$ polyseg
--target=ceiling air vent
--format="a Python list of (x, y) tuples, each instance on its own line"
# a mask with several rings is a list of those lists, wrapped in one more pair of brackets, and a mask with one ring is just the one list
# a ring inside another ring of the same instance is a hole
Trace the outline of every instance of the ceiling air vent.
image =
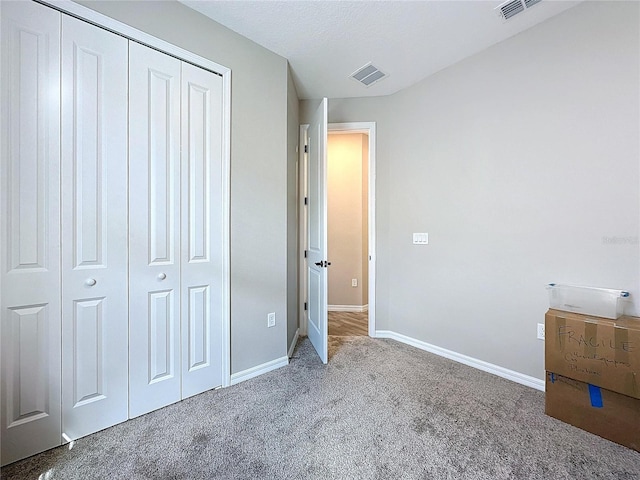
[(522, 12), (534, 5), (540, 2), (542, 0), (510, 0), (505, 2), (500, 5), (495, 9), (498, 13), (501, 18), (505, 21)]
[(529, 8), (534, 5), (540, 2), (542, 0), (524, 0), (524, 1), (526, 8)]
[(369, 63), (352, 73), (350, 77), (362, 84), (368, 87), (381, 80), (388, 75), (386, 74), (370, 63)]

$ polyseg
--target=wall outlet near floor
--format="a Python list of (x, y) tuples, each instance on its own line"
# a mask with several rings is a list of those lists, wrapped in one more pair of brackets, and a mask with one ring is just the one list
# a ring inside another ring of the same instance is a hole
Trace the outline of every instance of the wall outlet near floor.
[(276, 323), (276, 313), (274, 312), (268, 314), (267, 325), (269, 327), (274, 327)]
[(537, 338), (543, 340), (545, 339), (545, 324), (541, 323), (538, 323), (537, 326)]
[(353, 278), (351, 282), (351, 286), (353, 287), (357, 287), (358, 286), (358, 282), (357, 278)]

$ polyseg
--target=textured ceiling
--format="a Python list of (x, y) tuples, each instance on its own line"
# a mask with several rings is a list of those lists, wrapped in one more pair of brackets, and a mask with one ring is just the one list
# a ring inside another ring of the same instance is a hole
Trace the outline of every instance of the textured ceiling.
[[(228, 1), (182, 0), (183, 3), (270, 50), (288, 59), (291, 65), (299, 97), (303, 99), (327, 97), (336, 98), (389, 95), (407, 87), (440, 70), (462, 60), (572, 7), (581, 2), (544, 0), (504, 23), (494, 10), (502, 1), (370, 1), (302, 1), (242, 0)], [(348, 76), (369, 61), (390, 76), (369, 87), (362, 86)]]

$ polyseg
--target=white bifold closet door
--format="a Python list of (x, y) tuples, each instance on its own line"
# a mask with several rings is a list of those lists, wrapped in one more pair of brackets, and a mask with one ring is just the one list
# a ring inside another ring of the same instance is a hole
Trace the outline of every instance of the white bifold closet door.
[(127, 60), (128, 40), (64, 14), (62, 21), (62, 304), (62, 432), (64, 439), (74, 439), (126, 420), (128, 416), (127, 201)]
[(130, 141), (129, 145), (130, 163), (130, 301), (129, 306), (130, 328), (130, 418), (181, 400), (180, 347), (180, 89), (181, 64), (180, 60), (131, 41), (129, 74), (130, 82)]
[(1, 421), (0, 436), (2, 465), (60, 444), (61, 419), (60, 394), (61, 352), (60, 227), (60, 13), (32, 2), (1, 2), (1, 56), (0, 177), (0, 302), (1, 383), (0, 388)]
[(223, 276), (222, 263), (222, 78), (217, 75), (131, 41), (129, 61), (130, 95), (129, 113), (130, 209), (130, 293), (129, 297), (130, 361), (130, 416), (134, 417), (221, 385), (222, 381), (221, 358)]
[(37, 3), (0, 1), (0, 355), (0, 464), (4, 465), (221, 385), (224, 281), (223, 238), (223, 77)]
[(182, 397), (185, 398), (222, 385), (222, 340), (224, 280), (223, 275), (223, 179), (222, 123), (223, 115), (223, 86), (222, 77), (182, 61), (181, 132), (182, 153), (181, 164), (181, 297)]

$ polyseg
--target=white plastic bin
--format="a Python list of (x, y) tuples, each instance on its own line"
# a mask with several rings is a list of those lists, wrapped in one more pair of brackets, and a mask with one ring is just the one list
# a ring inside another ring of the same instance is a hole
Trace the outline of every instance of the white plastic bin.
[(612, 319), (616, 319), (622, 316), (624, 308), (624, 299), (630, 296), (627, 291), (612, 289), (571, 285), (555, 284), (549, 284), (547, 288), (549, 293), (550, 307), (554, 309), (607, 318)]

